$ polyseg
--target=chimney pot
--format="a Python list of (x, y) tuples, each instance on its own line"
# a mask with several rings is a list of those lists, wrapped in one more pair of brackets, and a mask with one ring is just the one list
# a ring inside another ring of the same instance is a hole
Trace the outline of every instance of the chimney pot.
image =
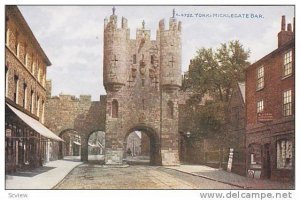
[(290, 22), (287, 27), (287, 31), (293, 32), (292, 31), (292, 27)]
[(285, 15), (282, 16), (281, 29), (283, 31), (287, 30), (286, 29)]

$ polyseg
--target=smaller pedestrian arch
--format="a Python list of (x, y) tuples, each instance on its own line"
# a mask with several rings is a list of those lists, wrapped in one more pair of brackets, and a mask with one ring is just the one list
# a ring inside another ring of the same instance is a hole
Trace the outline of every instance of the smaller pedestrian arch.
[(96, 130), (91, 132), (86, 139), (87, 141), (86, 140), (87, 147), (86, 145), (87, 150), (86, 151), (88, 155), (88, 162), (104, 164), (105, 156), (105, 132), (100, 130)]
[(59, 135), (65, 142), (59, 142), (59, 147), (58, 158), (61, 159), (65, 159), (80, 160), (81, 154), (81, 136), (76, 130), (72, 129), (65, 129), (67, 130), (63, 130)]

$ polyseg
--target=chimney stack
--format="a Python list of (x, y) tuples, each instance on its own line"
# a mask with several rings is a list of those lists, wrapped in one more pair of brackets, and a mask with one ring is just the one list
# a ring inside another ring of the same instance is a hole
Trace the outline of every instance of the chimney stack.
[(281, 31), (285, 31), (286, 23), (284, 14), (282, 17), (281, 26)]
[[(278, 34), (278, 48), (284, 45), (293, 39), (294, 39), (294, 31), (293, 33), (294, 27), (292, 31), (292, 25), (290, 22), (287, 26), (287, 30), (286, 27), (286, 20), (284, 15), (282, 16), (281, 25), (281, 30)], [(295, 21), (294, 19), (294, 23), (295, 25)]]

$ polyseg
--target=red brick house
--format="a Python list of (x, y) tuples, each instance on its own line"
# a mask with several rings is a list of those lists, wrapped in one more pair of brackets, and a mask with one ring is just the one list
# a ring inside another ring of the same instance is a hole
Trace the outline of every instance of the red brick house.
[(278, 48), (273, 51), (248, 67), (246, 71), (246, 135), (247, 157), (247, 169), (250, 174), (258, 178), (268, 178), (281, 181), (294, 180), (295, 152), (295, 59), (295, 39), (294, 28), (292, 31), (292, 25), (288, 24), (286, 30), (285, 17), (282, 15), (281, 30), (278, 34)]

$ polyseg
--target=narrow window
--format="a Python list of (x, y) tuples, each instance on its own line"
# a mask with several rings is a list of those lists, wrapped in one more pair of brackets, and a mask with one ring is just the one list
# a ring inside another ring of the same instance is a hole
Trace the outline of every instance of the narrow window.
[(26, 53), (25, 58), (25, 65), (28, 70), (29, 62), (29, 57), (28, 53)]
[(292, 115), (292, 91), (290, 90), (286, 91), (283, 94), (283, 114), (284, 116), (288, 116)]
[(154, 64), (154, 55), (151, 55), (151, 64)]
[(283, 73), (284, 77), (287, 76), (291, 75), (292, 73), (292, 50), (289, 50), (288, 52), (284, 54), (284, 68)]
[(37, 97), (37, 117), (41, 116), (40, 115), (40, 100), (38, 95)]
[(45, 103), (43, 99), (42, 101), (42, 115), (41, 122), (44, 123), (44, 115), (45, 107)]
[(23, 106), (26, 110), (27, 106), (27, 85), (25, 82), (23, 85)]
[(118, 107), (118, 102), (115, 98), (112, 102), (112, 118), (118, 118), (118, 111), (119, 105)]
[(167, 106), (167, 112), (168, 118), (169, 118), (173, 119), (174, 107), (174, 105), (172, 101), (168, 101)]
[(262, 113), (264, 109), (264, 104), (263, 100), (261, 100), (257, 102), (257, 113)]
[(34, 113), (33, 107), (34, 109), (34, 93), (32, 89), (31, 91), (31, 98), (30, 109), (31, 113)]
[(133, 64), (136, 64), (136, 54), (134, 54), (133, 57)]
[(18, 32), (16, 32), (15, 35), (15, 40), (14, 49), (17, 56), (18, 56), (18, 52), (19, 54), (18, 50), (19, 46), (18, 39)]
[(257, 90), (259, 90), (263, 88), (264, 86), (264, 68), (265, 67), (261, 66), (257, 69)]
[(19, 90), (18, 92), (19, 88), (19, 85), (18, 87), (19, 82), (19, 78), (16, 74), (14, 77), (14, 86), (15, 84), (14, 93), (14, 101), (17, 105), (18, 101), (18, 94)]

